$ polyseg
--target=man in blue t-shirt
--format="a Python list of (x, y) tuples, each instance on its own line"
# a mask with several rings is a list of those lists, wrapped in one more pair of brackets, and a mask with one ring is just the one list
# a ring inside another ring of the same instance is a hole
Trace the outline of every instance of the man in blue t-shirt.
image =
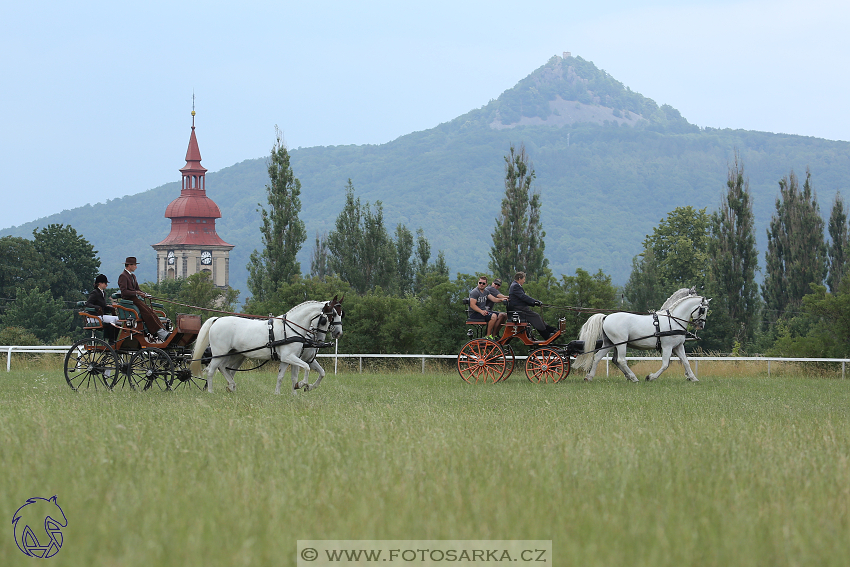
[[(487, 322), (487, 338), (491, 340), (495, 340), (495, 332), (500, 323), (500, 319), (499, 314), (493, 312), (491, 308), (488, 309), (487, 302), (490, 301), (491, 306), (496, 302), (501, 302), (505, 300), (489, 294), (487, 290), (487, 278), (482, 276), (479, 279), (477, 287), (470, 290), (469, 300), (468, 321), (480, 321)], [(502, 323), (505, 318), (501, 318)]]

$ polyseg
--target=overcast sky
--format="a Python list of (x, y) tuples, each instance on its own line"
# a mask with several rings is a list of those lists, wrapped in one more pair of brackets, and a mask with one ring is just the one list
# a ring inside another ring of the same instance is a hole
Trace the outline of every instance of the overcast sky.
[(218, 2), (60, 3), (36, 1), (5, 3), (0, 20), (0, 79), (2, 86), (0, 157), (0, 229), (67, 209), (139, 192), (180, 179), (191, 123), (192, 96), (195, 92), (197, 134), (205, 168), (212, 171), (268, 154), (279, 124), (289, 147), (350, 144), (381, 144), (413, 131), (427, 129), (487, 103), (555, 55), (567, 51), (591, 61), (633, 90), (678, 109), (691, 122), (700, 126), (740, 128), (850, 141), (850, 114), (847, 107), (850, 5), (846, 0), (772, 1), (709, 0), (694, 2), (659, 0), (599, 1), (576, 7), (574, 2), (431, 1), (412, 5), (404, 2)]

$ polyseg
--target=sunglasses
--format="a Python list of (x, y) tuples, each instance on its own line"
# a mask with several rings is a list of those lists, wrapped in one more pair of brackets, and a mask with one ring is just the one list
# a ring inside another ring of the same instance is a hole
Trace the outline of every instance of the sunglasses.
[(494, 283), (493, 285), (497, 287), (499, 287), (502, 285), (498, 283)]
[(479, 285), (486, 285), (487, 283), (488, 282), (483, 282), (479, 281), (478, 284)]

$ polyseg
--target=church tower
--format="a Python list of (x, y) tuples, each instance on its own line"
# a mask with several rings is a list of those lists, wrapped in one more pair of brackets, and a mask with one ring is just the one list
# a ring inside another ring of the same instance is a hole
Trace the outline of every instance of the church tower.
[(194, 121), (195, 113), (193, 108), (191, 133), (186, 158), (186, 165), (181, 169), (182, 183), (180, 196), (167, 206), (164, 217), (171, 219), (171, 229), (169, 235), (162, 241), (151, 246), (157, 251), (157, 283), (166, 279), (185, 278), (201, 271), (209, 273), (213, 284), (221, 288), (229, 287), (229, 252), (234, 246), (227, 243), (218, 236), (215, 229), (215, 219), (222, 217), (219, 208), (206, 194), (205, 177), (206, 169), (201, 164), (201, 157), (196, 137)]

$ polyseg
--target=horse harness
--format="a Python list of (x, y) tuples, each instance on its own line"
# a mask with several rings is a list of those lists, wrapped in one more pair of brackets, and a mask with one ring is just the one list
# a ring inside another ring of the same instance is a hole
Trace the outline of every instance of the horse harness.
[[(282, 317), (284, 334), (284, 338), (276, 340), (274, 334), (274, 321), (276, 318), (270, 312), (268, 320), (269, 342), (264, 346), (270, 350), (272, 360), (281, 360), (276, 350), (277, 346), (299, 342), (303, 343), (305, 348), (309, 348), (318, 349), (333, 346), (333, 342), (318, 341), (315, 337), (319, 327), (328, 324), (328, 315), (321, 313), (314, 317), (311, 322), (318, 318), (318, 326), (307, 329), (288, 320), (285, 315)], [(333, 320), (328, 326), (328, 331), (332, 325), (342, 325), (341, 321)], [(293, 326), (305, 331), (305, 335), (300, 333), (292, 327)], [(287, 336), (287, 328), (295, 335), (293, 336)]]
[[(696, 334), (687, 330), (687, 326), (693, 318), (694, 312), (698, 311), (697, 316), (697, 321), (706, 313), (706, 308), (702, 303), (692, 311), (688, 320), (673, 316), (668, 309), (662, 315), (668, 318), (669, 331), (661, 331), (660, 326), (659, 316), (657, 312), (652, 312), (653, 322), (655, 329), (655, 334), (628, 340), (584, 352), (584, 354), (600, 351), (604, 348), (609, 348), (649, 338), (656, 337), (656, 350), (661, 350), (661, 337), (683, 335), (688, 339), (698, 340), (700, 338)], [(678, 329), (673, 329), (672, 324), (674, 320), (682, 328)], [(603, 329), (603, 335), (609, 340)]]

